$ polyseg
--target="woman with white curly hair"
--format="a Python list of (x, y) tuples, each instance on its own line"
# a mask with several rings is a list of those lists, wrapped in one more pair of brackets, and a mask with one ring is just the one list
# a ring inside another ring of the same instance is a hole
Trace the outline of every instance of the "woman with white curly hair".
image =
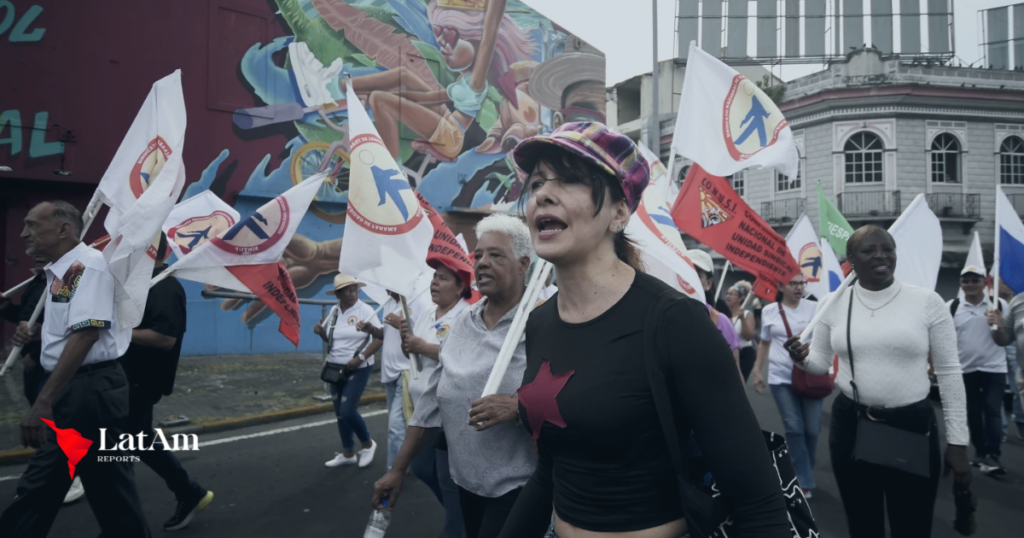
[(374, 488), (373, 505), (379, 509), (384, 498), (392, 509), (397, 504), (406, 470), (434, 429), (442, 428), (447, 442), (451, 475), (457, 485), (466, 533), (469, 538), (494, 538), (500, 532), (519, 494), (536, 467), (537, 457), (530, 435), (518, 424), (518, 398), (514, 395), (521, 384), (526, 366), (525, 337), (520, 338), (509, 366), (496, 394), (480, 399), (482, 392), (525, 290), (525, 279), (533, 252), (529, 229), (522, 221), (512, 216), (495, 214), (483, 219), (476, 227), (478, 242), (473, 255), (475, 259), (474, 271), (478, 289), (485, 298), (456, 317), (439, 352), (439, 364), (431, 375), (428, 387), (418, 401), (403, 444), (390, 471), (377, 481)]

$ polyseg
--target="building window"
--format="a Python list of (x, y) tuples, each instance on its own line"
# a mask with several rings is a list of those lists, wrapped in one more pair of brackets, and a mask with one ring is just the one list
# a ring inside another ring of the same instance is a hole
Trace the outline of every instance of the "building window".
[(796, 177), (791, 179), (791, 178), (776, 171), (776, 192), (779, 193), (794, 191), (799, 191), (802, 186), (802, 177), (803, 159), (801, 158), (798, 162), (798, 168)]
[(960, 183), (961, 145), (955, 136), (949, 133), (941, 133), (932, 140), (930, 157), (931, 177), (933, 183)]
[(1000, 148), (1000, 183), (1006, 185), (1024, 185), (1024, 139), (1017, 136), (1009, 136), (1002, 141)]
[(883, 144), (878, 136), (869, 132), (860, 132), (853, 135), (846, 143), (844, 148), (845, 160), (845, 182), (857, 184), (870, 183), (883, 183)]
[(685, 165), (681, 167), (681, 168), (677, 176), (676, 181), (676, 188), (681, 190), (684, 181), (690, 170), (690, 165)]
[(739, 196), (744, 197), (745, 195), (746, 170), (743, 170), (731, 175), (726, 178)]

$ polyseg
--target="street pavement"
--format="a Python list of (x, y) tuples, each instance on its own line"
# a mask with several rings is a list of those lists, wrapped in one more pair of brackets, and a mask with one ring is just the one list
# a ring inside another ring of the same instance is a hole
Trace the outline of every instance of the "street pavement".
[[(200, 434), (201, 451), (178, 454), (189, 473), (204, 486), (216, 492), (211, 507), (197, 516), (191, 526), (177, 535), (189, 537), (287, 537), (310, 536), (361, 537), (371, 510), (369, 503), (373, 482), (383, 474), (386, 456), (386, 418), (379, 403), (363, 407), (372, 436), (380, 445), (373, 465), (365, 470), (352, 467), (327, 469), (322, 464), (339, 449), (338, 433), (331, 414), (213, 434)], [(1003, 461), (1010, 475), (998, 479), (982, 476), (975, 469), (973, 489), (979, 497), (977, 538), (1019, 537), (1024, 517), (1024, 444), (1011, 432), (1011, 441), (1003, 446)], [(409, 475), (387, 536), (435, 538), (440, 535), (444, 517), (440, 506), (423, 483)], [(830, 465), (827, 448), (830, 401), (826, 403), (816, 471), (818, 486), (810, 503), (823, 537), (846, 537), (846, 525)], [(148, 520), (155, 536), (163, 535), (162, 524), (174, 509), (173, 497), (155, 474), (143, 465), (136, 464), (137, 481)], [(85, 500), (61, 510), (50, 536), (59, 537), (97, 536), (99, 530)], [(932, 536), (943, 538), (958, 536), (949, 524), (954, 512), (950, 478), (941, 483)], [(764, 428), (781, 432), (781, 422), (770, 395), (759, 396), (749, 391), (752, 404)], [(0, 499), (11, 499), (17, 480), (9, 478), (23, 471), (23, 464), (0, 467)], [(609, 432), (609, 442), (629, 442), (622, 432)]]

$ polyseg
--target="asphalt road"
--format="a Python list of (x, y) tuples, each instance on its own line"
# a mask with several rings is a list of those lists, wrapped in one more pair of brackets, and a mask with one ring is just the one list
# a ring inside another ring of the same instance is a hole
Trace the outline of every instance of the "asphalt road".
[[(374, 464), (365, 470), (351, 467), (327, 469), (322, 464), (340, 448), (338, 434), (330, 414), (200, 437), (201, 451), (179, 454), (185, 467), (203, 486), (215, 492), (213, 504), (177, 535), (199, 537), (275, 537), (295, 538), (313, 536), (360, 538), (371, 510), (369, 502), (373, 482), (384, 473), (386, 419), (379, 404), (364, 409), (373, 438), (381, 443)], [(1002, 448), (1009, 475), (998, 480), (975, 473), (973, 489), (980, 498), (977, 536), (984, 538), (1019, 537), (1024, 517), (1024, 442), (1013, 440)], [(387, 536), (437, 538), (444, 522), (441, 507), (424, 485), (410, 475)], [(816, 473), (819, 488), (810, 502), (823, 537), (846, 536), (845, 521), (828, 458), (827, 441), (830, 403), (826, 403)], [(161, 480), (144, 465), (136, 464), (137, 479), (148, 521), (155, 536), (163, 535), (162, 524), (174, 510), (174, 499)], [(56, 537), (98, 536), (99, 530), (85, 500), (61, 510), (50, 535)], [(949, 522), (953, 514), (950, 479), (942, 483), (936, 509), (933, 537), (957, 537)], [(770, 395), (751, 395), (751, 400), (764, 428), (781, 432), (781, 424)], [(11, 477), (23, 471), (24, 465), (0, 467), (0, 499), (12, 498), (16, 483)], [(615, 432), (610, 432), (609, 442), (615, 442)]]

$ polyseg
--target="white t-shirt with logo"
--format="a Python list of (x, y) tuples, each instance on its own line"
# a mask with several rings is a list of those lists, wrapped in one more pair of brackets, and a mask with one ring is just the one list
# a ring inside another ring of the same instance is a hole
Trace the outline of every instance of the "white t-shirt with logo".
[(132, 328), (118, 327), (116, 305), (114, 300), (115, 283), (101, 252), (80, 243), (55, 262), (44, 267), (47, 280), (47, 289), (42, 334), (41, 366), (51, 373), (55, 368), (67, 342), (75, 331), (91, 327), (99, 328), (99, 340), (93, 344), (82, 363), (82, 366), (117, 359), (125, 353), (130, 343)]
[[(383, 323), (383, 343), (381, 353), (382, 358), (381, 373), (381, 383), (388, 383), (398, 380), (404, 371), (410, 369), (410, 359), (403, 354), (401, 347), (402, 345), (401, 332), (389, 324)], [(425, 307), (432, 306), (428, 298), (425, 302), (421, 299), (407, 304), (411, 312), (410, 319), (415, 320)], [(385, 316), (390, 313), (402, 318), (402, 311), (401, 302), (390, 299), (385, 305), (384, 312)]]
[(786, 317), (793, 335), (799, 334), (807, 325), (813, 317), (817, 308), (817, 303), (803, 298), (796, 309), (782, 306), (781, 303), (771, 303), (762, 310), (762, 321), (761, 340), (770, 343), (768, 385), (791, 384), (793, 362), (784, 346), (789, 337), (779, 311), (780, 307), (785, 308)]
[[(437, 306), (433, 305), (425, 309), (416, 320), (413, 330), (414, 335), (421, 338), (429, 344), (440, 345), (449, 334), (451, 325), (461, 313), (471, 306), (465, 299), (461, 299), (441, 318), (436, 318)], [(438, 361), (420, 354), (420, 362), (421, 368), (417, 379), (410, 378), (409, 385), (409, 391), (414, 405), (429, 386), (429, 378), (438, 365)]]
[[(358, 299), (355, 304), (347, 310), (341, 311), (339, 304), (332, 307), (325, 322), (325, 330), (330, 330), (331, 320), (337, 311), (338, 316), (333, 329), (333, 342), (327, 362), (346, 364), (353, 358), (358, 350), (363, 349), (371, 342), (373, 337), (367, 333), (356, 330), (356, 324), (369, 318), (369, 323), (378, 328), (382, 326), (372, 307)], [(371, 355), (359, 368), (371, 367), (374, 363), (374, 359)]]
[[(972, 373), (977, 371), (1000, 374), (1006, 374), (1008, 369), (1005, 348), (997, 345), (993, 340), (990, 326), (987, 321), (986, 314), (991, 308), (991, 301), (987, 298), (977, 305), (973, 305), (964, 299), (960, 300), (957, 310), (953, 318), (957, 334), (958, 352), (963, 373)], [(1002, 313), (1008, 312), (1009, 308), (1006, 302), (999, 298)], [(951, 307), (952, 301), (946, 303), (947, 308)]]

